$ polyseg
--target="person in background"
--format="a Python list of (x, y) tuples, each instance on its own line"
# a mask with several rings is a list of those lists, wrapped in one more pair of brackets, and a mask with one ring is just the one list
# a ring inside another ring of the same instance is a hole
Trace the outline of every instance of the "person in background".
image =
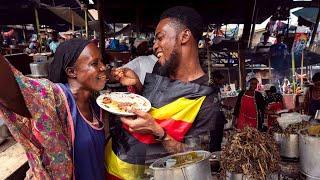
[(264, 116), (265, 108), (265, 102), (263, 97), (261, 93), (257, 91), (256, 90), (258, 84), (258, 80), (254, 77), (249, 79), (249, 86), (248, 90), (243, 90), (239, 93), (237, 101), (235, 106), (234, 113), (234, 114), (236, 118), (236, 128), (241, 130), (245, 128), (246, 126), (256, 128), (260, 131), (264, 130), (263, 129)]
[(53, 31), (51, 35), (51, 41), (49, 45), (50, 51), (53, 53), (55, 53), (57, 48), (58, 47), (60, 43), (59, 39), (58, 35), (59, 36), (57, 32), (55, 31)]
[(285, 77), (283, 82), (282, 89), (282, 93), (285, 94), (290, 94), (294, 91), (291, 89), (291, 86), (290, 81), (286, 78)]
[(273, 43), (269, 42), (270, 34), (268, 31), (266, 32), (264, 32), (263, 35), (263, 40), (257, 44), (256, 48), (256, 52), (261, 53), (265, 53), (269, 52), (270, 48), (273, 45), (271, 44)]
[(147, 41), (140, 41), (140, 44), (136, 43), (134, 44), (138, 47), (136, 48), (139, 56), (134, 59), (123, 66), (121, 67), (126, 68), (128, 68), (134, 71), (138, 76), (141, 83), (143, 84), (144, 82), (145, 77), (147, 73), (152, 73), (154, 67), (158, 59), (155, 55), (148, 53), (148, 50)]
[(213, 80), (212, 84), (212, 88), (213, 88), (215, 93), (219, 94), (220, 92), (220, 88), (223, 88), (224, 81), (224, 77), (221, 73), (220, 71), (216, 70), (217, 71), (213, 71), (211, 75), (212, 75)]
[(284, 37), (282, 34), (278, 34), (276, 38), (276, 44), (273, 44), (270, 48), (270, 59), (271, 67), (274, 69), (272, 73), (274, 74), (274, 80), (281, 80), (285, 77), (288, 77), (289, 75), (289, 70), (288, 72), (289, 66), (289, 62), (287, 59), (289, 54), (288, 52), (287, 45), (283, 43)]
[(270, 127), (275, 123), (276, 119), (276, 118), (274, 115), (277, 111), (282, 110), (284, 106), (283, 103), (283, 97), (279, 92), (278, 94), (275, 86), (271, 86), (269, 90), (266, 90), (265, 103), (266, 101), (266, 109), (268, 113), (268, 127)]
[(103, 88), (107, 79), (105, 66), (102, 62), (102, 57), (98, 48), (93, 44), (88, 41), (80, 39), (73, 39), (63, 43), (58, 47), (53, 61), (49, 69), (49, 77), (50, 81), (46, 79), (33, 79), (24, 76), (13, 67), (0, 55), (0, 85), (7, 88), (0, 88), (0, 118), (5, 121), (14, 138), (23, 146), (26, 152), (30, 168), (26, 179), (105, 179), (104, 157), (105, 139), (105, 130), (104, 130), (106, 119), (104, 113), (97, 105), (95, 100), (92, 95)]
[[(222, 111), (222, 109), (220, 109), (221, 114), (222, 118), (218, 119), (216, 119), (216, 123), (215, 121), (216, 126), (214, 130), (210, 131), (210, 139), (209, 150), (210, 152), (221, 151), (221, 145), (223, 137), (224, 125), (226, 123), (227, 123), (226, 119)], [(211, 87), (213, 88), (213, 93), (217, 94), (218, 96), (220, 107), (222, 107), (223, 106), (221, 102), (221, 95), (220, 88), (222, 88), (224, 83), (224, 77), (221, 73), (221, 72), (217, 70), (213, 72), (212, 71), (213, 83)]]
[(317, 110), (320, 110), (320, 72), (318, 72), (314, 74), (312, 78), (313, 85), (309, 87), (306, 91), (304, 98), (304, 113), (313, 117), (315, 116)]

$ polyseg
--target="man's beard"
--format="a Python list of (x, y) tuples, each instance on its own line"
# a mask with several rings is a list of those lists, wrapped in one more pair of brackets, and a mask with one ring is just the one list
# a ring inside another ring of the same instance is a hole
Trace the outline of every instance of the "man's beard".
[(170, 57), (164, 64), (160, 66), (159, 71), (159, 75), (163, 76), (168, 77), (175, 75), (177, 69), (179, 64), (179, 56), (176, 50), (174, 49), (170, 56)]

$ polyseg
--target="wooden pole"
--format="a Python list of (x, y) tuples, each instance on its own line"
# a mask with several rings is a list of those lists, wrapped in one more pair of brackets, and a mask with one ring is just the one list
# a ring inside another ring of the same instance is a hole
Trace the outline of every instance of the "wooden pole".
[(36, 22), (37, 34), (39, 35), (37, 37), (39, 41), (40, 47), (39, 53), (40, 51), (41, 53), (41, 46), (42, 42), (40, 41), (42, 41), (40, 35), (40, 25), (39, 20), (38, 11), (36, 7), (34, 7), (35, 16)]
[(302, 51), (301, 58), (301, 78), (300, 79), (301, 81), (300, 86), (302, 90), (303, 80), (303, 71), (304, 57), (304, 51)]
[(27, 42), (25, 30), (26, 30), (26, 25), (23, 25), (23, 37), (26, 44)]
[(296, 86), (295, 81), (296, 83), (295, 78), (295, 65), (294, 54), (294, 50), (293, 49), (295, 48), (292, 48), (291, 52), (291, 56), (292, 60), (291, 58), (292, 62), (292, 77), (293, 81), (292, 79), (293, 88), (293, 92), (295, 92), (296, 88)]
[(319, 23), (320, 17), (320, 8), (318, 8), (318, 12), (316, 20), (316, 24), (315, 22), (314, 26), (310, 42), (309, 48), (311, 48), (313, 45), (314, 41), (317, 31)]
[(256, 0), (254, 0), (253, 12), (252, 21), (252, 25), (250, 35), (249, 44), (249, 48), (250, 50), (252, 46), (252, 42), (255, 31), (255, 27), (258, 15), (258, 8), (256, 6), (256, 2), (257, 4)]
[(86, 7), (84, 8), (85, 16), (85, 31), (86, 39), (89, 39), (88, 34), (89, 34), (88, 31), (88, 13), (87, 15), (88, 11)]
[[(102, 56), (104, 56), (105, 52), (105, 37), (104, 20), (104, 16), (103, 12), (104, 6), (104, 0), (97, 0), (98, 13), (99, 25), (100, 25), (99, 27), (100, 31), (99, 42), (99, 46)], [(107, 59), (105, 57), (104, 59), (105, 63), (107, 63)]]
[(74, 31), (74, 16), (72, 11), (70, 7), (69, 6), (69, 11), (71, 14), (71, 20), (72, 24), (71, 22), (72, 26), (72, 31)]
[[(206, 42), (205, 44), (207, 52), (207, 56), (208, 70), (208, 77), (209, 77), (208, 81), (209, 81), (208, 83), (212, 82), (211, 81), (211, 77), (212, 79), (211, 74), (211, 54), (209, 50), (209, 42)], [(207, 28), (207, 38), (209, 38), (209, 28)]]
[(248, 12), (245, 15), (245, 20), (243, 32), (240, 43), (240, 48), (238, 45), (239, 63), (239, 84), (241, 89), (243, 90), (245, 89), (246, 81), (245, 58), (246, 60), (245, 53), (249, 46), (250, 32), (252, 20), (253, 15), (255, 6), (255, 0), (249, 0), (248, 3), (248, 5), (245, 11), (246, 12)]

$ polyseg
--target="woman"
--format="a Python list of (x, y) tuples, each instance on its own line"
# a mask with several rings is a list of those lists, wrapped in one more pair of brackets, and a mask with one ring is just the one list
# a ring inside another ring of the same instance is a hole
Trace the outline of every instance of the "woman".
[(71, 179), (72, 177), (76, 179), (105, 179), (104, 157), (105, 135), (102, 112), (93, 99), (92, 94), (102, 89), (107, 81), (106, 68), (102, 61), (102, 57), (97, 47), (88, 41), (79, 39), (74, 39), (63, 43), (58, 47), (53, 61), (50, 67), (49, 77), (50, 81), (46, 79), (32, 79), (24, 76), (5, 61), (3, 57), (0, 58), (0, 78), (1, 86), (6, 85), (6, 88), (0, 88), (0, 118), (4, 119), (13, 135), (18, 142), (23, 145), (26, 152), (30, 168), (27, 178), (44, 179)]
[(268, 127), (271, 127), (274, 123), (276, 120), (277, 116), (275, 116), (275, 112), (276, 112), (283, 109), (283, 97), (279, 92), (278, 94), (275, 86), (271, 86), (269, 90), (267, 92), (266, 90), (266, 95), (265, 100), (268, 113), (269, 111), (268, 118)]
[(309, 87), (306, 92), (305, 94), (304, 101), (304, 113), (313, 117), (315, 116), (316, 112), (316, 111), (320, 109), (320, 72), (317, 73), (316, 72), (312, 78), (313, 86)]
[(257, 128), (258, 130), (262, 130), (263, 123), (263, 119), (265, 107), (265, 102), (261, 93), (254, 90), (257, 88), (258, 81), (256, 78), (252, 78), (249, 80), (250, 86), (248, 90), (244, 90), (239, 93), (234, 112), (235, 117), (237, 118), (236, 121), (236, 128), (241, 130), (247, 126)]

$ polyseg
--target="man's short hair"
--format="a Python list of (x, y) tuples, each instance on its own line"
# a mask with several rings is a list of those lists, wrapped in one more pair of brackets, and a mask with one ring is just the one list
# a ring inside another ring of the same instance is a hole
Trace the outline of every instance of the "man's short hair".
[(224, 77), (221, 73), (220, 71), (216, 70), (217, 71), (213, 71), (211, 75), (214, 77), (212, 78), (215, 78), (219, 80), (224, 79)]
[(197, 42), (201, 39), (203, 32), (203, 23), (202, 18), (198, 12), (192, 8), (183, 6), (175, 6), (164, 11), (159, 19), (162, 20), (167, 18), (172, 19), (180, 23), (190, 30), (193, 36)]
[(312, 78), (312, 81), (315, 82), (319, 82), (320, 80), (320, 72), (318, 72), (314, 74)]

